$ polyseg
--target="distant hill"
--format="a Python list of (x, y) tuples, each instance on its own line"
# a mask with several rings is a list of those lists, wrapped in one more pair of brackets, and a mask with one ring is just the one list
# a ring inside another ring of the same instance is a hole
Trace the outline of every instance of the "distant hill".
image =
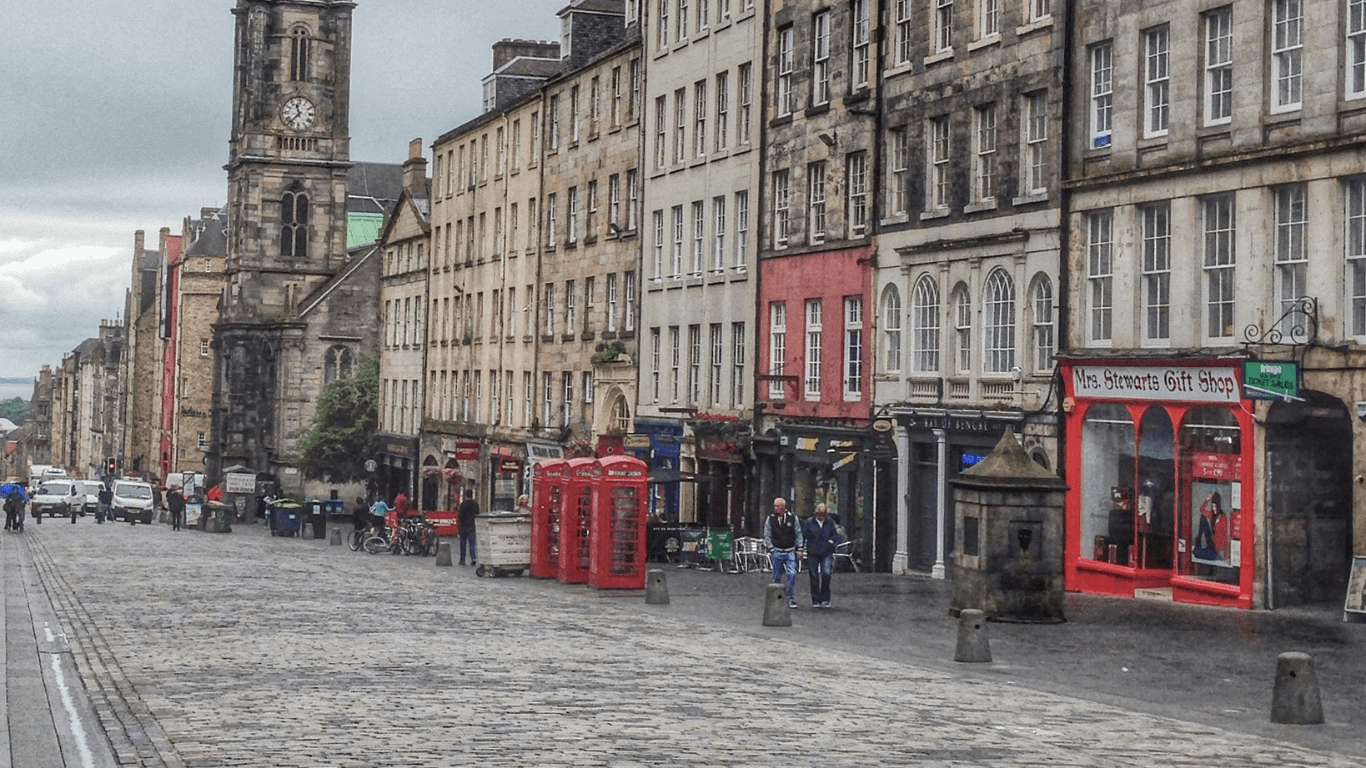
[(0, 418), (7, 418), (17, 426), (21, 426), (27, 418), (30, 410), (30, 402), (16, 397), (7, 401), (0, 401)]

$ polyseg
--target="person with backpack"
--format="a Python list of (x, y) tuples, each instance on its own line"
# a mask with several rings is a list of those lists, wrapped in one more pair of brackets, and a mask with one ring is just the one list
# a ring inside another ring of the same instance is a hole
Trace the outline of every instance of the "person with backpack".
[(786, 500), (780, 497), (773, 500), (773, 511), (765, 520), (763, 540), (769, 548), (772, 563), (773, 583), (785, 583), (789, 608), (798, 608), (795, 598), (795, 583), (798, 560), (804, 547), (802, 524), (788, 509)]

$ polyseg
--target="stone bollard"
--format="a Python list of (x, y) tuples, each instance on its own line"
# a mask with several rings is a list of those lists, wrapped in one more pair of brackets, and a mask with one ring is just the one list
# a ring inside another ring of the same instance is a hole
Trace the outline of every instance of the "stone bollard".
[(647, 573), (645, 599), (647, 605), (666, 605), (670, 603), (667, 584), (664, 571), (660, 569), (649, 569)]
[(975, 609), (966, 609), (960, 611), (955, 658), (955, 662), (988, 662), (992, 660), (987, 637), (985, 615), (983, 611)]
[(333, 546), (340, 546), (342, 543), (342, 537), (340, 528), (336, 526), (331, 526), (330, 529), (329, 544)]
[(1286, 652), (1278, 656), (1271, 713), (1271, 723), (1300, 725), (1323, 724), (1325, 721), (1312, 657), (1302, 652)]
[(763, 619), (762, 626), (792, 627), (791, 613), (788, 603), (784, 585), (776, 583), (770, 583), (766, 587)]
[(438, 566), (448, 567), (452, 566), (452, 558), (450, 548), (450, 542), (446, 541), (440, 541), (438, 551), (435, 560), (435, 565)]

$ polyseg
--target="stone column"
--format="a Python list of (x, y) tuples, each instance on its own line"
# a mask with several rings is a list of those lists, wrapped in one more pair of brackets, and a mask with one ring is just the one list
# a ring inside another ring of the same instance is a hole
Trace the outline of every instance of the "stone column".
[(897, 496), (895, 500), (896, 541), (892, 567), (893, 575), (905, 575), (908, 571), (908, 498), (910, 493), (909, 480), (913, 460), (910, 451), (909, 435), (906, 427), (898, 425), (895, 429), (895, 440), (898, 458), (897, 463)]

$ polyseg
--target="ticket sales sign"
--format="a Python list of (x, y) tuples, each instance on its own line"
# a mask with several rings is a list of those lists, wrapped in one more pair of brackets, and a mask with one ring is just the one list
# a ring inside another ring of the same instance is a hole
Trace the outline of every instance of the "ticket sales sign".
[(1241, 395), (1236, 368), (1201, 366), (1074, 366), (1071, 373), (1074, 397), (1089, 398), (1226, 403), (1238, 403)]

